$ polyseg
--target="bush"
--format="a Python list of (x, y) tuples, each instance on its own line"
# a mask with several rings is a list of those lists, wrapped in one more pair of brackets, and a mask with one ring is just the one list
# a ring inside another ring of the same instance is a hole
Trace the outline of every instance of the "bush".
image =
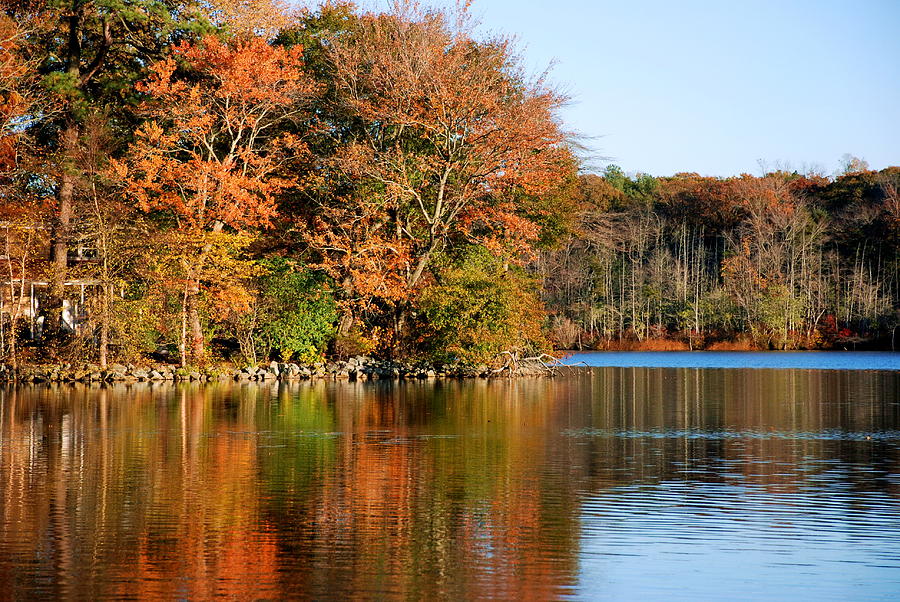
[(254, 364), (272, 354), (276, 354), (284, 361), (310, 362), (319, 359), (328, 345), (334, 337), (337, 307), (326, 278), (300, 265), (295, 265), (282, 258), (261, 261), (263, 273), (257, 280), (254, 303), (247, 314), (235, 317), (233, 326), (246, 360)]
[(514, 270), (505, 269), (501, 262), (483, 249), (472, 249), (460, 259), (441, 270), (435, 283), (423, 291), (419, 299), (420, 319), (424, 322), (420, 344), (433, 359), (446, 362), (459, 361), (470, 363), (484, 362), (505, 351), (528, 353), (546, 349), (548, 345), (542, 331), (545, 313), (537, 294), (536, 283), (526, 275)]

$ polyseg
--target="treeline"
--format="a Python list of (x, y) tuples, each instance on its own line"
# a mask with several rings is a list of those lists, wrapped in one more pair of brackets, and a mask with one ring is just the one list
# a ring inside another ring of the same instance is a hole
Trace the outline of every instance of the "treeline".
[(657, 349), (700, 348), (739, 349), (893, 348), (899, 324), (900, 167), (874, 172), (860, 160), (847, 156), (842, 174), (832, 178), (778, 170), (761, 177), (708, 178), (688, 173), (662, 179), (644, 175), (628, 177), (613, 165), (601, 175), (581, 176), (577, 225), (558, 248), (544, 254), (540, 263), (546, 303), (553, 313), (553, 336), (564, 349), (577, 347)]
[(579, 161), (557, 115), (567, 98), (524, 70), (509, 39), (475, 37), (466, 7), (446, 12), (401, 1), (390, 12), (367, 12), (345, 2), (328, 2), (313, 10), (290, 10), (262, 0), (5, 0), (0, 28), (0, 359), (122, 361), (158, 354), (194, 366), (224, 358), (254, 364), (271, 359), (309, 361), (322, 356), (366, 354), (443, 362), (483, 362), (503, 352), (535, 353), (553, 346), (607, 346), (612, 341), (666, 339), (696, 347), (741, 336), (767, 347), (818, 346), (887, 335), (897, 323), (897, 172), (856, 170), (833, 181), (784, 173), (729, 179), (628, 177), (612, 168), (602, 176), (579, 176)]
[(160, 353), (194, 366), (225, 356), (252, 363), (275, 358), (307, 361), (329, 352), (341, 356), (361, 353), (447, 361), (481, 361), (503, 351), (533, 352), (547, 347), (538, 280), (525, 268), (541, 246), (558, 234), (564, 206), (556, 202), (574, 182), (577, 165), (555, 113), (565, 98), (523, 70), (508, 39), (474, 37), (466, 7), (447, 12), (402, 2), (386, 13), (366, 12), (344, 2), (329, 2), (314, 10), (288, 10), (261, 0), (25, 0), (4, 2), (0, 67), (2, 149), (3, 323), (1, 356), (10, 357), (120, 359)]

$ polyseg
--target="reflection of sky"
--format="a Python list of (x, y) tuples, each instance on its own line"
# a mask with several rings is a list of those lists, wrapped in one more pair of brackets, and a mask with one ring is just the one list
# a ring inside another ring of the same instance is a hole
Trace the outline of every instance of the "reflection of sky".
[(900, 370), (900, 352), (721, 352), (702, 351), (698, 352), (591, 352), (577, 353), (565, 358), (563, 362), (574, 365), (582, 363), (597, 367), (651, 367), (692, 368), (755, 368), (788, 369), (853, 370)]
[(778, 495), (740, 486), (668, 482), (659, 486), (618, 488), (586, 498), (582, 511), (581, 568), (577, 596), (594, 599), (822, 599), (895, 599), (900, 593), (900, 518), (898, 501), (881, 493), (853, 493), (852, 500), (838, 491), (794, 492)]

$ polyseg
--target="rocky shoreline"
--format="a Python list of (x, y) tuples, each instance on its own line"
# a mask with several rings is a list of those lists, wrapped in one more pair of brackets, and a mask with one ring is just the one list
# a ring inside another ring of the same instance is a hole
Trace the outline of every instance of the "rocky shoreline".
[(471, 366), (462, 365), (438, 366), (390, 361), (360, 356), (343, 361), (332, 361), (304, 364), (273, 362), (264, 366), (238, 368), (229, 366), (212, 366), (205, 368), (183, 368), (169, 364), (155, 364), (147, 366), (138, 366), (131, 364), (113, 364), (104, 369), (95, 364), (27, 365), (14, 371), (10, 366), (0, 363), (0, 382), (49, 383), (81, 382), (89, 383), (170, 382), (255, 381), (335, 380), (357, 381), (362, 380), (421, 380), (445, 378), (503, 378), (525, 376), (554, 376), (557, 372), (555, 368), (535, 360), (518, 362), (514, 367), (509, 365), (499, 369), (492, 369), (485, 365)]

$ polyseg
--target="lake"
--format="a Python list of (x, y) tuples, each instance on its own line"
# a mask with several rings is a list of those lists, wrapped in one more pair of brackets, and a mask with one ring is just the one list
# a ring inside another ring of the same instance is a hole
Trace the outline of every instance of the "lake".
[(862, 352), (846, 351), (840, 352), (820, 351), (754, 352), (722, 352), (708, 351), (676, 352), (592, 352), (574, 353), (565, 358), (564, 364), (583, 364), (596, 367), (726, 368), (846, 370), (900, 370), (900, 352)]
[(896, 599), (900, 594), (900, 372), (887, 370), (723, 369), (604, 367), (551, 379), (345, 383), (324, 382), (154, 385), (0, 387), (0, 598), (170, 598), (557, 599)]

